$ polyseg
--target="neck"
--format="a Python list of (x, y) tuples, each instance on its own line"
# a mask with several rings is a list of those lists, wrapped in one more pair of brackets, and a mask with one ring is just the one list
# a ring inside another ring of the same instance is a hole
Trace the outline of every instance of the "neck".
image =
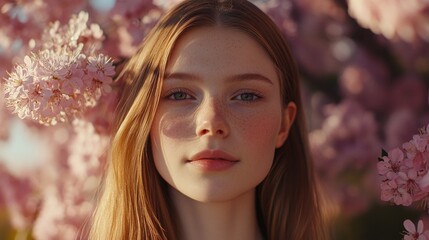
[(175, 189), (171, 189), (170, 193), (178, 215), (179, 224), (183, 240), (216, 240), (220, 239), (227, 240), (263, 240), (259, 227), (256, 214), (255, 199), (255, 192), (252, 191), (229, 201), (217, 202), (199, 202), (188, 197), (182, 194)]

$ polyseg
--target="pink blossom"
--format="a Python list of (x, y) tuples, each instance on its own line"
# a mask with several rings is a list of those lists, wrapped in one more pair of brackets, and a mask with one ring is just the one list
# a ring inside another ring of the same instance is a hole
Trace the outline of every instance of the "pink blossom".
[(388, 180), (386, 181), (381, 183), (380, 187), (381, 189), (381, 200), (386, 201), (392, 201), (397, 205), (402, 205), (407, 206), (411, 205), (412, 201), (412, 197), (406, 190), (404, 186), (405, 185), (405, 181), (401, 181), (397, 182), (396, 180)]
[(107, 57), (100, 53), (96, 58), (92, 56), (88, 58), (87, 75), (84, 77), (84, 81), (86, 81), (86, 85), (90, 86), (90, 91), (93, 89), (100, 89), (104, 93), (110, 93), (112, 89), (110, 85), (113, 82), (112, 78), (115, 73), (114, 67), (110, 58)]
[(405, 171), (407, 168), (404, 163), (404, 155), (403, 151), (398, 148), (396, 148), (390, 151), (389, 150), (388, 156), (381, 157), (383, 161), (378, 162), (377, 165), (378, 173), (381, 175), (386, 176), (387, 179), (394, 179), (398, 176), (398, 172)]
[(403, 144), (402, 148), (396, 148), (388, 152), (387, 156), (383, 156), (377, 166), (378, 168), (378, 172), (382, 177), (382, 182), (380, 186), (381, 190), (381, 199), (384, 201), (393, 201), (395, 204), (408, 206), (413, 202), (422, 200), (427, 202), (429, 194), (429, 177), (428, 173), (429, 167), (429, 152), (427, 148), (428, 140), (427, 128), (422, 129), (420, 134), (414, 135), (412, 140)]
[(422, 135), (414, 135), (412, 141), (414, 145), (415, 146), (417, 151), (422, 152), (426, 151), (428, 146), (429, 140), (428, 136)]
[(36, 184), (32, 185), (31, 192), (41, 200), (38, 203), (37, 214), (31, 223), (32, 232), (34, 239), (44, 239), (48, 240), (65, 239), (76, 239), (81, 231), (85, 236), (87, 228), (85, 226), (93, 210), (94, 205), (93, 198), (101, 179), (102, 171), (104, 169), (106, 148), (109, 141), (108, 135), (95, 132), (94, 126), (89, 122), (81, 120), (75, 120), (71, 126), (67, 126), (61, 125), (48, 128), (42, 128), (38, 135), (52, 139), (51, 145), (54, 158), (50, 158), (39, 168), (27, 173)]
[(70, 153), (67, 162), (70, 167), (71, 173), (78, 179), (83, 181), (89, 176), (101, 176), (104, 165), (106, 155), (105, 155), (109, 141), (109, 137), (97, 133), (92, 123), (79, 120), (75, 120), (73, 123), (75, 133), (69, 145), (69, 151)]
[(416, 227), (412, 221), (408, 219), (406, 219), (403, 223), (403, 225), (406, 231), (404, 233), (404, 240), (428, 240), (429, 238), (429, 231), (424, 229), (423, 221), (421, 220), (418, 221), (417, 228)]
[(417, 173), (416, 169), (411, 169), (406, 172), (400, 172), (398, 173), (399, 177), (398, 182), (401, 182), (402, 187), (406, 192), (410, 194), (414, 202), (422, 199), (425, 195), (426, 194), (421, 194), (420, 182), (420, 178)]
[(42, 49), (52, 49), (56, 51), (60, 51), (64, 47), (72, 49), (78, 48), (80, 44), (84, 47), (83, 52), (88, 55), (95, 54), (96, 51), (100, 50), (102, 41), (104, 40), (103, 32), (100, 27), (96, 24), (91, 24), (89, 27), (87, 24), (89, 17), (88, 13), (82, 11), (77, 15), (73, 15), (69, 21), (67, 25), (63, 26), (57, 21), (50, 26), (50, 28), (45, 29), (42, 38)]
[(429, 2), (424, 0), (411, 0), (407, 1), (395, 0), (381, 0), (377, 1), (365, 0), (348, 0), (349, 14), (356, 18), (360, 25), (370, 29), (375, 33), (380, 33), (390, 39), (395, 38), (399, 38), (408, 42), (412, 42), (419, 38), (429, 41), (429, 30), (426, 24), (429, 22), (429, 18), (427, 14)]
[(427, 148), (429, 141), (429, 137), (425, 131), (423, 134), (414, 135), (412, 140), (403, 144), (403, 147), (406, 153), (408, 158), (412, 160), (413, 166), (419, 173), (419, 175), (422, 175), (426, 173), (429, 167), (428, 165), (429, 161), (429, 152)]
[(353, 207), (350, 203), (357, 202), (361, 206), (368, 202), (371, 197), (367, 196), (373, 192), (367, 190), (374, 186), (370, 184), (364, 186), (369, 188), (362, 192), (369, 194), (348, 194), (354, 192), (363, 186), (356, 187), (356, 182), (363, 183), (367, 179), (372, 177), (373, 172), (367, 170), (376, 168), (374, 159), (377, 159), (379, 141), (377, 137), (377, 125), (372, 114), (364, 109), (359, 103), (353, 100), (346, 100), (337, 105), (329, 105), (324, 107), (325, 119), (320, 129), (316, 129), (310, 133), (310, 143), (312, 155), (318, 172), (325, 184), (333, 188), (335, 195), (344, 204), (340, 207), (350, 207), (342, 210), (352, 212)]
[(60, 122), (71, 121), (84, 113), (88, 107), (94, 107), (101, 95), (111, 93), (112, 77), (115, 73), (114, 67), (110, 58), (102, 54), (94, 54), (97, 49), (94, 45), (99, 39), (92, 41), (88, 40), (90, 36), (101, 38), (100, 29), (93, 26), (90, 30), (87, 26), (88, 14), (82, 12), (77, 16), (73, 16), (68, 25), (60, 27), (58, 22), (54, 24), (45, 32), (44, 43), (44, 49), (24, 58), (24, 64), (18, 64), (6, 80), (5, 89), (6, 105), (22, 119), (29, 118), (45, 125), (54, 125)]
[(358, 169), (362, 168), (377, 156), (378, 148), (378, 139), (376, 135), (377, 129), (377, 125), (373, 115), (362, 107), (358, 102), (349, 99), (342, 102), (338, 105), (329, 105), (325, 107), (325, 120), (322, 125), (321, 129), (310, 132), (310, 141), (312, 150), (316, 165), (324, 168), (335, 175), (345, 169), (350, 168)]
[(110, 56), (117, 57), (128, 57), (134, 54), (143, 38), (156, 23), (164, 11), (164, 10), (158, 7), (151, 1), (129, 0), (121, 0), (120, 4), (116, 4), (112, 10), (110, 16), (107, 16), (105, 20), (108, 24), (109, 28), (105, 30), (108, 37), (103, 45), (104, 49), (108, 50)]
[(423, 192), (424, 192), (426, 196), (427, 195), (429, 194), (429, 172), (426, 172), (426, 174), (422, 176), (419, 182), (418, 181), (419, 186)]
[(63, 180), (58, 181), (57, 185), (51, 186), (45, 186), (43, 193), (43, 202), (38, 216), (34, 224), (33, 232), (33, 236), (37, 239), (55, 240), (58, 239), (70, 240), (77, 239), (79, 233), (83, 228), (87, 218), (88, 218), (93, 210), (94, 205), (89, 192), (95, 190), (92, 185), (89, 189), (88, 186), (95, 184), (93, 183), (87, 184), (93, 179), (87, 179), (87, 181), (78, 181), (63, 171)]

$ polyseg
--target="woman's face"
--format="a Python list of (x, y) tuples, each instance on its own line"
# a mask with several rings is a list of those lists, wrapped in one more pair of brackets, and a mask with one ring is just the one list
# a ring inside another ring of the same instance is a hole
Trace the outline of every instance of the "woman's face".
[(255, 40), (237, 30), (220, 27), (204, 27), (189, 31), (178, 40), (168, 62), (161, 97), (150, 134), (155, 165), (162, 178), (179, 192), (197, 201), (206, 202), (231, 200), (252, 190), (267, 176), (273, 161), (275, 148), (281, 146), (287, 138), (288, 131), (295, 114), (295, 107), (293, 103), (283, 108), (280, 98), (279, 81), (273, 62)]

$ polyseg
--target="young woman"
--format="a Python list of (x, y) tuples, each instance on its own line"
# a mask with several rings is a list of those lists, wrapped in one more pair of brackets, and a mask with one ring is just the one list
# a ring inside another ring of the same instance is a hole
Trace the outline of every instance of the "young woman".
[(148, 35), (138, 52), (130, 59), (120, 75), (129, 85), (120, 105), (117, 130), (112, 142), (111, 160), (104, 184), (104, 191), (96, 211), (90, 237), (94, 239), (127, 239), (209, 240), (213, 239), (232, 240), (274, 240), (325, 239), (324, 231), (313, 168), (309, 153), (296, 67), (282, 35), (270, 18), (248, 1), (233, 0), (227, 1), (196, 0), (182, 2), (166, 14)]

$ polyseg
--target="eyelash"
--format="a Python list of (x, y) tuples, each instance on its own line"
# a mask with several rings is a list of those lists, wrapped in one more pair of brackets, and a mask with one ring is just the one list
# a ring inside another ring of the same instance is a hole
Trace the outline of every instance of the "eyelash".
[[(179, 89), (173, 89), (169, 91), (166, 93), (164, 98), (170, 100), (177, 101), (181, 101), (189, 99), (195, 99), (189, 91), (185, 89), (177, 88)], [(259, 100), (263, 97), (262, 96), (261, 94), (255, 91), (249, 90), (242, 90), (242, 91), (235, 95), (232, 99), (233, 100), (238, 100), (247, 103), (251, 103)], [(253, 96), (251, 100), (240, 99), (236, 99), (239, 97), (243, 95), (245, 95), (244, 94)], [(184, 97), (186, 98), (180, 99), (174, 99), (174, 95), (178, 93), (187, 95)]]
[[(234, 96), (233, 99), (235, 100), (239, 100), (246, 103), (252, 103), (261, 99), (262, 97), (263, 96), (259, 93), (251, 90), (244, 90)], [(244, 94), (253, 96), (251, 100), (238, 99), (236, 98), (243, 95)]]
[[(170, 100), (177, 101), (181, 101), (189, 99), (194, 99), (191, 94), (187, 90), (178, 88), (179, 89), (173, 89), (169, 91), (166, 93), (164, 98)], [(178, 94), (176, 93), (186, 94), (187, 96), (183, 99), (174, 99), (174, 94)]]

